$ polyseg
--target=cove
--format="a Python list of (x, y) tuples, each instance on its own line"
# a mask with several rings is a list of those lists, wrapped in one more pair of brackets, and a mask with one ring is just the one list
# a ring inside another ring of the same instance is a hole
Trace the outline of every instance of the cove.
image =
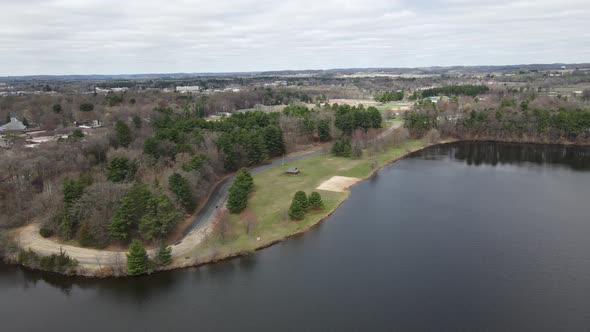
[(326, 220), (310, 231), (249, 256), (211, 265), (128, 279), (92, 280), (66, 278), (0, 265), (0, 321), (5, 331), (68, 330), (102, 331), (221, 330), (274, 331), (381, 330), (583, 330), (589, 327), (590, 287), (590, 149), (583, 147), (549, 146), (478, 142), (462, 142), (430, 147), (386, 167), (369, 179), (352, 187), (350, 197)]

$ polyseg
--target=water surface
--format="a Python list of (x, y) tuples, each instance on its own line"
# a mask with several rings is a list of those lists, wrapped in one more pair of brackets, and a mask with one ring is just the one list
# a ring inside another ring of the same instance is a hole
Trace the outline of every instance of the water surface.
[(218, 264), (125, 280), (74, 280), (0, 265), (0, 321), (3, 331), (69, 330), (86, 331), (152, 331), (195, 330), (286, 331), (453, 330), (547, 330), (589, 330), (590, 324), (590, 150), (586, 148), (482, 143), (459, 143), (426, 149), (385, 168), (372, 178), (353, 187), (350, 198), (330, 218), (308, 233), (263, 250), (251, 256)]

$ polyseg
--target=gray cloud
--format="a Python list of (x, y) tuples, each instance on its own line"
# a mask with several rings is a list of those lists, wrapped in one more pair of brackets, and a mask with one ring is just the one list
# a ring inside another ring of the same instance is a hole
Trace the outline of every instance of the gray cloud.
[(0, 0), (0, 75), (119, 73), (162, 72), (202, 72), (355, 67), (412, 67), (417, 66), (573, 62), (590, 62), (590, 2), (586, 0), (487, 1), (459, 0), (306, 0), (292, 1), (248, 0), (232, 1), (170, 0), (166, 1), (138, 0), (28, 0), (24, 1)]

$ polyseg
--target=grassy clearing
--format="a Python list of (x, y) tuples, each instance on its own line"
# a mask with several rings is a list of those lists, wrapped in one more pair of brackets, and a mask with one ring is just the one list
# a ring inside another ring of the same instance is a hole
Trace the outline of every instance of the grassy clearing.
[(394, 102), (385, 103), (385, 104), (378, 106), (376, 106), (377, 109), (381, 111), (386, 111), (390, 110), (394, 111), (398, 110), (402, 107), (408, 107), (413, 105), (413, 103), (409, 102), (398, 101), (394, 101)]
[[(223, 239), (216, 235), (210, 236), (207, 241), (195, 248), (187, 258), (191, 258), (203, 262), (241, 252), (253, 251), (257, 248), (279, 240), (312, 226), (332, 211), (344, 200), (348, 197), (349, 192), (336, 192), (315, 190), (320, 184), (336, 175), (350, 177), (367, 178), (372, 172), (370, 159), (365, 152), (361, 159), (355, 159), (335, 157), (329, 154), (316, 156), (301, 160), (288, 163), (283, 166), (270, 169), (264, 172), (254, 175), (255, 190), (249, 198), (248, 209), (255, 214), (257, 223), (250, 235), (246, 234), (244, 222), (238, 215), (232, 216), (232, 232)], [(320, 211), (308, 211), (302, 221), (291, 221), (288, 216), (288, 209), (294, 195), (299, 189), (309, 194), (313, 191), (318, 191), (321, 195), (325, 205), (325, 209)], [(379, 167), (394, 159), (402, 157), (409, 151), (417, 149), (424, 144), (419, 140), (412, 140), (399, 147), (389, 149), (384, 152), (374, 156)], [(298, 167), (302, 173), (296, 176), (291, 176), (284, 173), (290, 167)]]

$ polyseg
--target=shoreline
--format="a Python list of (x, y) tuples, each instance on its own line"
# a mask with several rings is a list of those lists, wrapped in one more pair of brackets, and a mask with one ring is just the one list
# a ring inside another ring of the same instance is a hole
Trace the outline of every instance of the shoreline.
[[(171, 265), (160, 268), (150, 273), (151, 274), (162, 272), (166, 272), (178, 269), (193, 267), (198, 267), (230, 260), (236, 258), (253, 254), (257, 251), (267, 248), (296, 236), (300, 236), (319, 225), (322, 222), (334, 214), (337, 209), (347, 200), (350, 194), (350, 188), (357, 184), (370, 178), (384, 168), (419, 151), (436, 146), (456, 143), (461, 142), (484, 142), (497, 143), (518, 144), (572, 147), (588, 147), (590, 144), (570, 143), (557, 143), (526, 141), (522, 142), (512, 140), (490, 139), (485, 138), (477, 139), (459, 139), (451, 138), (435, 143), (425, 143), (416, 148), (408, 150), (404, 153), (397, 157), (387, 160), (354, 183), (345, 190), (346, 196), (342, 199), (330, 210), (318, 216), (318, 220), (313, 220), (310, 224), (286, 234), (277, 239), (274, 239), (267, 242), (262, 241), (252, 249), (248, 250), (238, 250), (200, 261), (195, 261), (191, 260), (183, 261), (183, 257), (177, 257)], [(75, 274), (64, 274), (33, 268), (20, 264), (16, 261), (16, 257), (11, 257), (7, 262), (8, 264), (17, 265), (27, 270), (65, 276), (72, 278), (97, 279), (114, 278), (127, 278), (135, 276), (108, 274), (85, 273), (85, 268), (79, 268)], [(232, 174), (223, 177), (218, 181), (220, 182)]]
[(154, 272), (155, 273), (190, 267), (198, 267), (210, 264), (218, 263), (240, 257), (247, 256), (264, 249), (294, 237), (300, 236), (317, 226), (335, 213), (338, 208), (347, 201), (350, 194), (350, 188), (360, 183), (369, 179), (382, 169), (400, 160), (405, 158), (413, 153), (420, 151), (433, 146), (448, 144), (458, 142), (458, 140), (444, 140), (440, 142), (421, 145), (420, 147), (410, 150), (398, 157), (391, 159), (380, 165), (370, 172), (368, 175), (361, 178), (346, 189), (346, 196), (330, 210), (323, 214), (316, 220), (304, 227), (287, 234), (280, 238), (272, 240), (266, 243), (262, 243), (254, 248), (253, 250), (232, 252), (218, 257), (196, 263), (192, 262), (184, 264), (174, 264)]

